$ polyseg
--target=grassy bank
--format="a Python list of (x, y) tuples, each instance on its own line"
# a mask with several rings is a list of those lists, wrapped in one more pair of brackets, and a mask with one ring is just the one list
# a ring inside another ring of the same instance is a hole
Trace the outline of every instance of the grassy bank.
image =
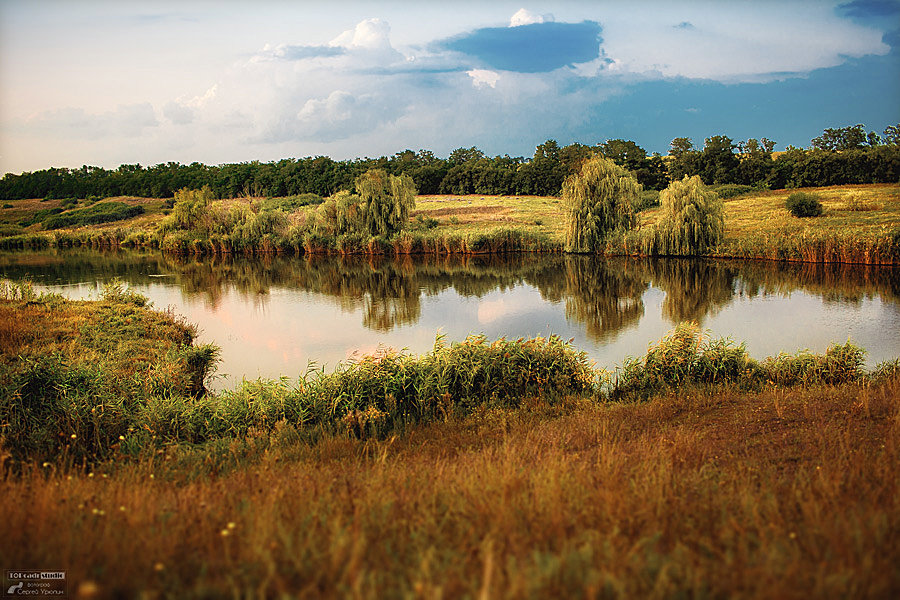
[[(402, 254), (470, 254), (518, 251), (556, 252), (564, 246), (564, 209), (559, 198), (495, 196), (438, 196), (419, 196), (408, 226), (399, 234), (384, 238), (354, 234), (324, 235), (306, 227), (319, 202), (305, 196), (280, 199), (235, 199), (214, 202), (212, 208), (217, 220), (234, 224), (220, 226), (215, 234), (186, 231), (163, 232), (159, 226), (168, 209), (166, 201), (128, 198), (111, 199), (127, 206), (145, 206), (145, 215), (112, 223), (47, 231), (42, 221), (22, 227), (40, 211), (63, 210), (60, 201), (12, 201), (0, 215), (0, 250), (45, 246), (150, 247), (183, 254), (271, 253)], [(852, 185), (805, 190), (821, 198), (825, 213), (815, 218), (795, 218), (785, 207), (785, 200), (793, 190), (755, 191), (720, 185), (725, 204), (725, 239), (709, 256), (791, 261), (878, 264), (899, 264), (900, 256), (900, 186), (894, 184)], [(609, 255), (645, 255), (650, 236), (662, 213), (649, 197), (643, 198), (639, 229), (610, 239), (603, 251)], [(54, 222), (76, 218), (78, 209), (71, 207), (61, 213), (43, 217)]]

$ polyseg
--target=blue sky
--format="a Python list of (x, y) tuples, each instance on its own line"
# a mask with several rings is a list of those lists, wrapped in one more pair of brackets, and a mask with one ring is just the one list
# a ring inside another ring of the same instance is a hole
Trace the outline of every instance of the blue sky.
[(0, 0), (0, 173), (60, 166), (151, 164), (167, 161), (217, 163), (322, 155), (340, 159), (393, 154), (404, 149), (429, 149), (444, 157), (454, 148), (476, 146), (490, 154), (530, 155), (544, 139), (592, 144), (615, 138), (632, 139), (647, 150), (665, 153), (673, 137), (690, 136), (699, 147), (707, 136), (723, 134), (737, 140), (768, 137), (777, 147), (806, 146), (822, 129), (863, 123), (878, 132), (900, 120), (900, 0), (713, 1), (395, 2), (225, 1)]

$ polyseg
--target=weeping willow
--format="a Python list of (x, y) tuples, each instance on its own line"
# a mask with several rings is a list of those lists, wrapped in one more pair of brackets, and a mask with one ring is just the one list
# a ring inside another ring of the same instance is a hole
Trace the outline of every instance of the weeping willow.
[(651, 254), (690, 256), (702, 255), (719, 244), (724, 236), (724, 214), (723, 203), (716, 193), (706, 188), (699, 176), (686, 177), (682, 180), (673, 182), (660, 193), (660, 201), (663, 211), (663, 218), (659, 223), (652, 238)]
[(634, 205), (640, 197), (642, 187), (631, 174), (611, 160), (598, 155), (585, 162), (580, 173), (571, 176), (563, 183), (562, 196), (566, 212), (566, 252), (588, 253), (601, 250), (608, 234), (618, 229), (626, 230), (634, 227), (636, 220)]
[(408, 221), (409, 211), (413, 209), (417, 192), (413, 181), (406, 173), (399, 177), (391, 175), (380, 169), (373, 169), (360, 176), (356, 181), (356, 188), (362, 203), (362, 211), (366, 230), (373, 236), (386, 236), (398, 232)]

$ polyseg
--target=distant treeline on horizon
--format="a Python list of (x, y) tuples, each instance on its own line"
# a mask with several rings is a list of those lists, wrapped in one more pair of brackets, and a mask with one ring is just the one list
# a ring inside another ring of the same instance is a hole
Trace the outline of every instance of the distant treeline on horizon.
[(407, 174), (414, 180), (419, 194), (448, 194), (519, 195), (558, 196), (565, 178), (578, 170), (586, 158), (599, 152), (631, 171), (646, 189), (663, 190), (671, 181), (698, 174), (706, 184), (740, 184), (762, 189), (777, 189), (851, 184), (900, 183), (900, 124), (886, 128), (883, 135), (866, 131), (863, 125), (824, 130), (823, 135), (813, 139), (809, 150), (790, 147), (784, 152), (773, 153), (775, 143), (765, 138), (736, 143), (724, 134), (707, 138), (701, 150), (687, 137), (673, 139), (668, 155), (649, 154), (633, 141), (614, 139), (593, 146), (577, 143), (561, 147), (554, 139), (538, 145), (532, 158), (503, 156), (489, 157), (475, 147), (454, 149), (446, 160), (427, 150), (405, 150), (388, 157), (336, 161), (328, 157), (289, 158), (265, 163), (257, 161), (211, 166), (196, 162), (186, 165), (174, 162), (145, 167), (138, 164), (124, 164), (114, 170), (85, 166), (78, 169), (54, 168), (19, 174), (6, 173), (0, 181), (0, 199), (46, 198), (50, 199), (125, 196), (168, 198), (181, 188), (199, 189), (208, 185), (218, 199), (242, 196), (278, 197), (312, 193), (326, 198), (340, 190), (353, 190), (357, 177), (371, 169), (381, 169), (393, 175)]

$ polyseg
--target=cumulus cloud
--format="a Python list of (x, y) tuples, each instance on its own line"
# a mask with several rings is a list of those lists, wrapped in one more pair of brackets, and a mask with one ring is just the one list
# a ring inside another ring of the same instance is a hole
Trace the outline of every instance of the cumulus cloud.
[(510, 18), (510, 27), (514, 27), (538, 23), (551, 22), (555, 20), (552, 14), (539, 15), (531, 12), (524, 8), (522, 8)]
[(183, 97), (166, 103), (163, 108), (163, 116), (176, 125), (186, 125), (192, 123), (196, 117), (198, 110), (202, 108), (215, 98), (218, 86), (214, 84), (205, 94), (188, 99)]
[(496, 88), (497, 83), (499, 80), (499, 74), (493, 71), (481, 69), (473, 69), (466, 72), (472, 79), (474, 87), (486, 87)]

